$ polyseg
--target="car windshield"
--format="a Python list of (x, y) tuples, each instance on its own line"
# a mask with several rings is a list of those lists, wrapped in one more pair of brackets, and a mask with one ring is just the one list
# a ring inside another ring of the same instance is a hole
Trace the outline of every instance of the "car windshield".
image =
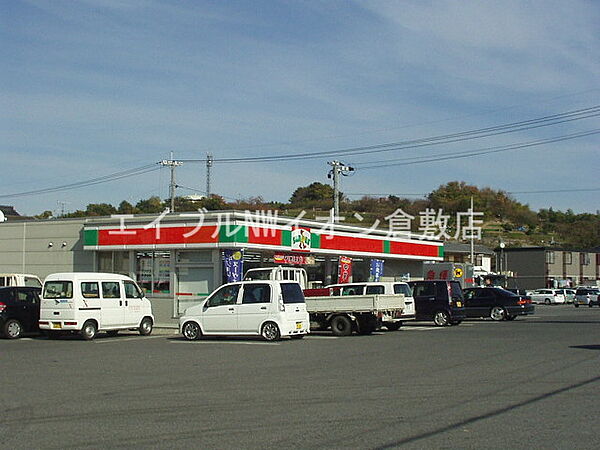
[(73, 285), (71, 281), (50, 281), (45, 283), (44, 287), (43, 298), (46, 299), (71, 299), (73, 296)]
[(408, 297), (412, 297), (412, 291), (409, 285), (407, 284), (398, 284), (394, 285), (394, 293), (397, 294), (403, 294)]

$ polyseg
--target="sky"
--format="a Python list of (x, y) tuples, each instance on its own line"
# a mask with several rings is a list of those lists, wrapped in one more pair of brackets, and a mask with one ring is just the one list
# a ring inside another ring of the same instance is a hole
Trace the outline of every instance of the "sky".
[[(66, 185), (152, 164), (165, 159), (204, 159), (209, 152), (215, 157), (210, 190), (230, 200), (261, 196), (264, 200), (287, 201), (296, 188), (316, 181), (328, 184), (329, 161), (336, 159), (356, 169), (351, 176), (341, 178), (341, 190), (352, 200), (363, 194), (423, 195), (452, 180), (515, 193), (514, 198), (536, 210), (543, 208), (589, 212), (600, 210), (600, 136), (598, 115), (553, 125), (458, 142), (364, 154), (343, 153), (347, 149), (422, 139), (524, 121), (600, 105), (600, 1), (379, 1), (359, 0), (254, 1), (67, 0), (0, 1), (0, 154), (2, 161), (0, 204), (12, 205), (22, 214), (83, 210), (88, 203), (134, 203), (154, 195), (169, 197), (169, 168), (164, 168), (93, 186), (21, 196), (14, 194)], [(203, 162), (187, 162), (176, 169), (177, 195), (199, 194), (206, 190), (206, 170)], [(508, 151), (406, 165), (401, 159), (502, 147), (518, 147)], [(227, 163), (218, 159), (311, 153), (333, 152), (327, 156), (275, 162)], [(587, 136), (522, 148), (525, 143), (579, 134)]]

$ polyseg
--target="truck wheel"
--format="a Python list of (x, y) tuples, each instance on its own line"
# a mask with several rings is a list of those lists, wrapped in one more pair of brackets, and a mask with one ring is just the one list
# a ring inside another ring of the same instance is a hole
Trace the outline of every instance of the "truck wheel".
[(440, 327), (449, 325), (449, 321), (450, 322), (448, 313), (445, 311), (437, 311), (434, 315), (433, 321), (436, 326), (440, 326)]
[(89, 320), (84, 323), (80, 333), (84, 340), (93, 340), (97, 333), (97, 326), (95, 322), (91, 320)]
[(335, 316), (331, 322), (332, 333), (337, 336), (347, 336), (352, 334), (352, 322), (348, 317), (344, 316)]
[(270, 341), (276, 341), (280, 339), (280, 331), (276, 323), (268, 322), (263, 325), (261, 332), (261, 335), (265, 340)]
[(385, 327), (390, 331), (397, 331), (402, 326), (402, 322), (389, 322), (385, 324)]
[(151, 334), (153, 328), (153, 324), (151, 319), (149, 317), (145, 317), (141, 322), (139, 328), (139, 334), (143, 336), (146, 336)]

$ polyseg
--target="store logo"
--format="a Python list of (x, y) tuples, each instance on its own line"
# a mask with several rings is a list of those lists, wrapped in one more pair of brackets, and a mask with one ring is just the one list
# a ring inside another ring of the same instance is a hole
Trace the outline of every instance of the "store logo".
[(297, 227), (297, 228), (292, 229), (291, 236), (291, 251), (300, 251), (307, 252), (311, 250), (311, 234), (310, 229)]

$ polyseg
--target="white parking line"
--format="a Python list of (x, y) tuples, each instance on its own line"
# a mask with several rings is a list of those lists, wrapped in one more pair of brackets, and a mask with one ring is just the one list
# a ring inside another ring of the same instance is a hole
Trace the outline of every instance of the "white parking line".
[(139, 340), (162, 338), (168, 337), (170, 335), (156, 335), (154, 336), (140, 336), (124, 338), (125, 337), (118, 337), (95, 340), (93, 342), (98, 344), (103, 343), (112, 343), (128, 341)]
[(435, 327), (417, 326), (418, 327), (412, 326), (408, 327), (407, 325), (407, 327), (403, 327), (402, 326), (401, 331), (420, 331), (435, 330), (439, 330), (444, 329), (443, 327), (439, 327), (433, 326)]
[(264, 342), (242, 341), (231, 341), (203, 340), (191, 341), (175, 340), (171, 340), (170, 343), (176, 344), (199, 345), (211, 344), (232, 345), (261, 345), (276, 346), (281, 344), (277, 342)]

